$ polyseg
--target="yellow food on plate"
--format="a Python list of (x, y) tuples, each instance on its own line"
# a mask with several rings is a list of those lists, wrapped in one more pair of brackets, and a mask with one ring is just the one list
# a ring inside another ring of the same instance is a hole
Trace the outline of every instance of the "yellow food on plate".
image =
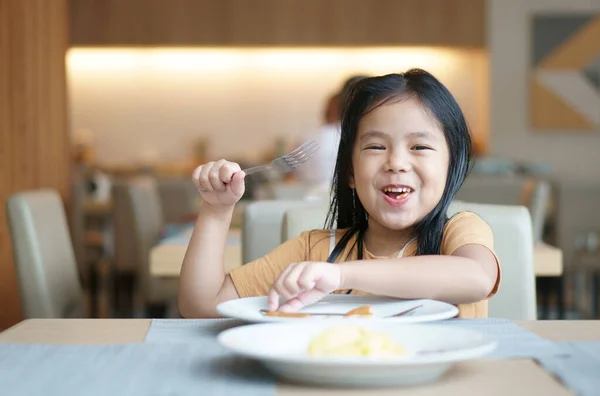
[(308, 354), (312, 356), (329, 356), (327, 357), (346, 356), (390, 357), (406, 355), (407, 351), (395, 341), (392, 337), (385, 333), (368, 330), (357, 326), (339, 326), (327, 330), (313, 338), (308, 349)]

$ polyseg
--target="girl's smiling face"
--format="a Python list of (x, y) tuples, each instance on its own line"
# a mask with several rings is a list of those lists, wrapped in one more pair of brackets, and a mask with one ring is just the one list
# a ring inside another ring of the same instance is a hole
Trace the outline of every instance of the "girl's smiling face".
[(377, 107), (360, 119), (352, 156), (353, 175), (351, 179), (350, 187), (355, 188), (359, 199), (369, 216), (369, 228), (380, 226), (389, 230), (405, 230), (415, 225), (436, 207), (444, 192), (449, 165), (449, 150), (444, 133), (436, 118), (429, 114), (419, 100), (411, 96), (398, 101), (393, 101)]

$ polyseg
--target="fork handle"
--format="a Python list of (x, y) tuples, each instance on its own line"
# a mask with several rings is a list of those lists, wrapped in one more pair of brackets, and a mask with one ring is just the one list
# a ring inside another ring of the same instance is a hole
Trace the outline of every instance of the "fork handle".
[(271, 165), (262, 165), (258, 166), (252, 167), (242, 170), (245, 174), (246, 175), (250, 175), (259, 172), (271, 169)]

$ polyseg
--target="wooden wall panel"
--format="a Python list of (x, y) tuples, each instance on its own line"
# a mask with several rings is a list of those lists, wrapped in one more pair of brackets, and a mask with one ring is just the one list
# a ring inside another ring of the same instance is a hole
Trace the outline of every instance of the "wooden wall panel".
[(5, 209), (7, 198), (15, 192), (43, 187), (56, 188), (66, 199), (69, 182), (69, 143), (66, 90), (65, 55), (68, 45), (68, 0), (0, 0), (0, 253), (0, 331), (22, 319), (12, 253), (8, 232)]
[(485, 0), (70, 0), (71, 12), (71, 44), (77, 46), (115, 45), (134, 46), (154, 45), (259, 46), (310, 46), (393, 45), (433, 45), (483, 47), (485, 43)]

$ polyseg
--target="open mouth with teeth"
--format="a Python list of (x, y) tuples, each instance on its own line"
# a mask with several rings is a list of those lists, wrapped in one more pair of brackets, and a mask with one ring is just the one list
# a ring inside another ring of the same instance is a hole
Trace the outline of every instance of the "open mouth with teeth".
[(396, 200), (400, 200), (407, 197), (413, 191), (412, 188), (408, 187), (387, 187), (383, 189), (384, 194), (385, 194), (389, 197)]

